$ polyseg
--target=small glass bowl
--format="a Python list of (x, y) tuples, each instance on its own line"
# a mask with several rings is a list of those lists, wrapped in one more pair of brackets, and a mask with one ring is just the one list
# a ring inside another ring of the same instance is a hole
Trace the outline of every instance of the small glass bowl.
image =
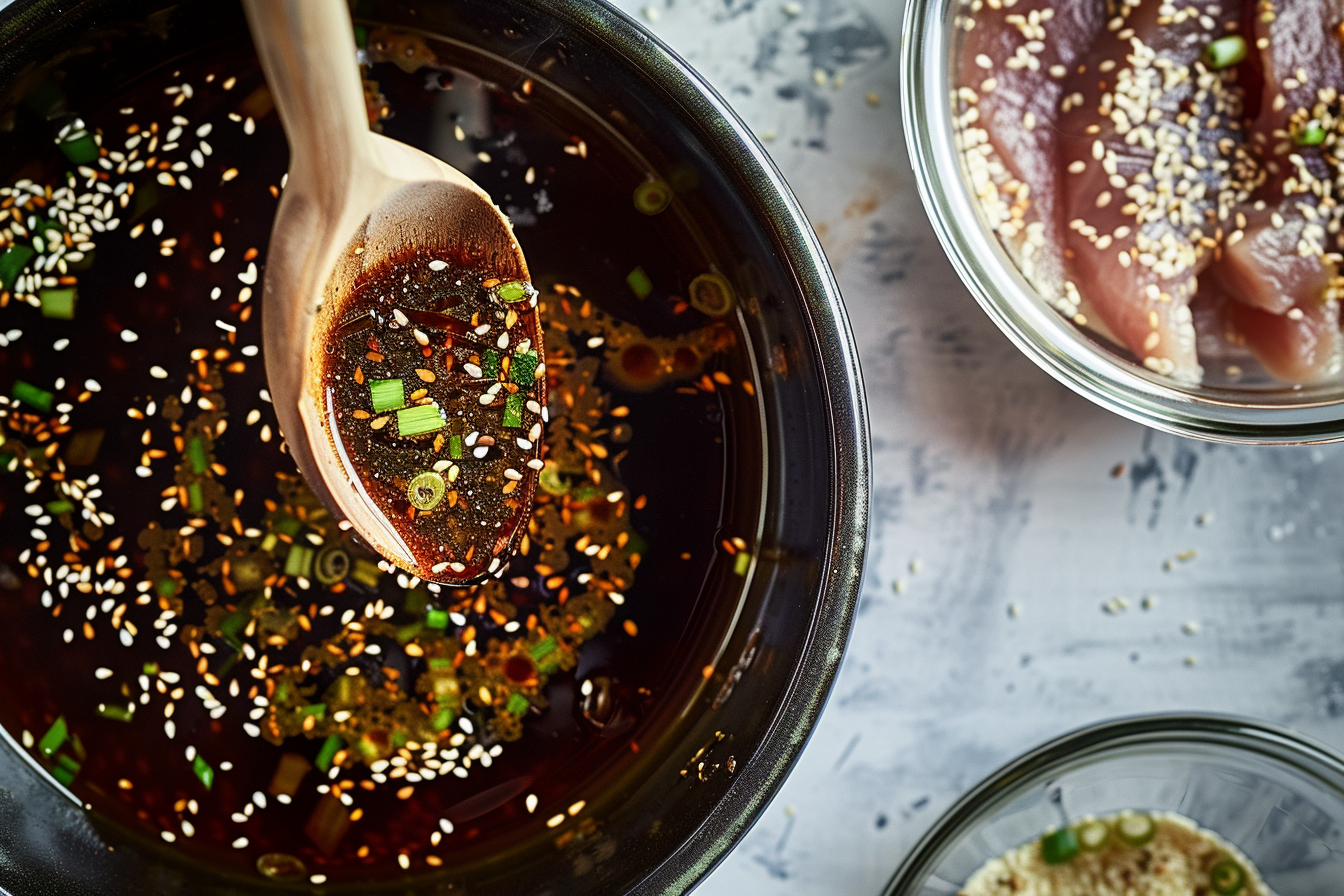
[(1198, 715), (1158, 715), (1113, 721), (1075, 731), (1028, 753), (994, 773), (951, 808), (913, 850), (887, 886), (884, 896), (952, 896), (983, 863), (1034, 839), (1061, 821), (1060, 808), (1073, 820), (1085, 815), (1106, 816), (1126, 809), (1178, 812), (1238, 847), (1259, 870), (1267, 886), (1280, 896), (1314, 896), (1337, 892), (1344, 877), (1344, 758), (1323, 746), (1272, 725), (1231, 717)]
[(1253, 371), (1240, 379), (1186, 386), (1148, 371), (1121, 348), (1062, 317), (1022, 275), (987, 222), (971, 189), (954, 139), (952, 70), (959, 50), (954, 19), (962, 5), (961, 0), (910, 0), (906, 7), (903, 41), (902, 113), (910, 155), (920, 194), (941, 244), (959, 275), (988, 315), (1025, 354), (1061, 382), (1103, 407), (1156, 429), (1213, 441), (1265, 444), (1306, 444), (1344, 440), (1344, 383), (1337, 381), (1310, 386), (1288, 386)]

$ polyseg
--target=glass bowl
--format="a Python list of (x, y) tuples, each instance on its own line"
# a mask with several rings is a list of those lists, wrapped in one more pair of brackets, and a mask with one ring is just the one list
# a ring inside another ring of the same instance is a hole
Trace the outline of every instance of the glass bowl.
[(1086, 815), (1105, 815), (1128, 809), (1177, 812), (1237, 846), (1256, 865), (1268, 887), (1280, 896), (1309, 896), (1336, 891), (1344, 876), (1344, 756), (1285, 729), (1250, 720), (1212, 715), (1160, 715), (1117, 720), (1081, 729), (1037, 748), (994, 773), (951, 808), (920, 841), (887, 886), (884, 896), (952, 896), (984, 862), (1033, 839), (1060, 822), (1060, 806), (1071, 820)]
[[(603, 3), (541, 0), (360, 0), (352, 5), (358, 22), (426, 33), (450, 48), (455, 65), (513, 91), (552, 91), (584, 111), (586, 126), (609, 135), (655, 171), (676, 171), (685, 214), (696, 216), (706, 248), (743, 296), (740, 325), (755, 382), (751, 414), (724, 409), (754, 459), (733, 466), (733, 495), (743, 490), (759, 550), (749, 567), (720, 556), (687, 594), (704, 618), (677, 643), (675, 681), (643, 724), (662, 733), (594, 772), (581, 837), (547, 829), (544, 818), (508, 843), (475, 850), (469, 842), (437, 871), (420, 869), (365, 885), (313, 885), (325, 893), (683, 894), (719, 861), (769, 802), (808, 739), (840, 663), (859, 591), (869, 491), (867, 430), (857, 358), (834, 279), (800, 207), (756, 140), (711, 87), (671, 51), (627, 17)], [(174, 0), (20, 0), (0, 12), (0, 119), (25, 122), (24, 89), (50, 72), (70, 111), (88, 108), (202, 48), (248, 40), (238, 3), (181, 3)], [(117, 826), (75, 802), (6, 732), (0, 732), (0, 892), (155, 896), (310, 891), (308, 884), (283, 884), (190, 862), (152, 837)], [(44, 129), (0, 126), (0, 169), (6, 177), (32, 157), (28, 142), (52, 140)], [(0, 604), (17, 605), (22, 595), (0, 580)], [(10, 626), (0, 638), (0, 656), (25, 633)], [(391, 123), (408, 133), (416, 123), (404, 115)], [(610, 172), (622, 157), (593, 162)], [(75, 674), (64, 660), (59, 674)]]
[(1240, 379), (1186, 386), (1148, 371), (1123, 349), (1064, 318), (1022, 275), (987, 222), (971, 189), (955, 140), (951, 98), (955, 87), (951, 72), (959, 50), (954, 19), (963, 5), (961, 0), (912, 0), (906, 5), (903, 39), (902, 115), (917, 186), (939, 240), (961, 279), (992, 320), (1028, 357), (1061, 382), (1103, 407), (1156, 429), (1213, 441), (1267, 444), (1319, 443), (1344, 439), (1344, 384), (1337, 381), (1307, 386), (1284, 385), (1250, 369)]

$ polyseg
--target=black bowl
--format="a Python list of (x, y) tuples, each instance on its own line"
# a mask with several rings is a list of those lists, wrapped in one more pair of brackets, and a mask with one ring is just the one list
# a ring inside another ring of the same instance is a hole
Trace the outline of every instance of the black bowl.
[[(475, 54), (500, 79), (543, 78), (601, 119), (654, 165), (688, 165), (699, 181), (696, 197), (707, 239), (758, 299), (743, 323), (758, 372), (763, 462), (749, 471), (762, 525), (757, 564), (747, 591), (726, 622), (722, 669), (731, 669), (722, 687), (688, 687), (680, 702), (668, 699), (669, 741), (591, 800), (598, 832), (562, 846), (548, 838), (453, 866), (440, 873), (359, 891), (421, 893), (683, 893), (721, 859), (777, 791), (818, 718), (840, 662), (857, 598), (869, 512), (869, 447), (858, 362), (837, 289), (818, 243), (790, 190), (746, 128), (708, 84), (666, 47), (616, 10), (595, 2), (543, 0), (461, 0), (414, 3), (360, 1), (357, 18), (428, 32)], [(280, 886), (258, 878), (235, 878), (186, 862), (154, 842), (133, 838), (78, 806), (6, 735), (0, 750), (0, 885), (18, 894), (193, 894), (257, 892)], [(168, 4), (160, 0), (28, 0), (0, 13), (0, 113), (12, 105), (34, 73), (56, 65), (66, 75), (60, 84), (73, 109), (91, 105), (146, 72), (202, 46), (246, 33), (240, 9), (230, 2)], [(23, 147), (9, 133), (0, 137), (0, 168), (17, 169)]]

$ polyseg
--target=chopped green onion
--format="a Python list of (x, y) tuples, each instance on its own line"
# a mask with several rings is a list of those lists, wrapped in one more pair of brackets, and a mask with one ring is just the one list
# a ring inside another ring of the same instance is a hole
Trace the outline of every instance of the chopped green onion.
[(420, 588), (414, 588), (406, 592), (403, 603), (404, 610), (407, 614), (416, 615), (422, 614), (426, 609), (428, 602), (429, 595), (426, 589)]
[(56, 763), (58, 767), (66, 769), (73, 775), (77, 773), (81, 767), (81, 762), (67, 754), (62, 753), (56, 756)]
[(644, 299), (651, 294), (653, 287), (652, 283), (642, 266), (637, 266), (626, 276), (626, 281), (629, 287), (640, 300)]
[(735, 304), (735, 291), (727, 279), (717, 273), (709, 272), (700, 275), (693, 279), (688, 288), (688, 296), (691, 305), (701, 312), (714, 317), (720, 317), (730, 312)]
[(455, 459), (461, 459), (463, 456), (463, 439), (461, 435), (454, 434), (450, 436), (448, 445), (450, 458)]
[(77, 165), (90, 163), (95, 161), (99, 155), (98, 147), (92, 136), (82, 128), (58, 143), (59, 147), (69, 160)]
[(134, 713), (134, 704), (129, 704), (125, 705), (121, 704), (99, 704), (97, 710), (98, 714), (103, 717), (112, 720), (127, 723), (132, 721)]
[(195, 757), (192, 764), (192, 769), (194, 773), (207, 790), (211, 790), (215, 775), (214, 770), (204, 758), (198, 753)]
[(74, 287), (45, 289), (39, 291), (38, 295), (40, 302), (42, 315), (47, 318), (70, 320), (74, 318), (77, 294)]
[(159, 580), (156, 585), (156, 591), (162, 597), (172, 597), (176, 595), (178, 591), (178, 585), (176, 580), (171, 577), (166, 577)]
[(526, 697), (518, 693), (512, 693), (505, 706), (505, 711), (516, 716), (520, 716), (528, 710), (531, 704)]
[(332, 734), (324, 742), (314, 762), (315, 766), (324, 773), (329, 771), (333, 757), (340, 750), (343, 740), (340, 735)]
[(1054, 865), (1064, 864), (1078, 855), (1080, 848), (1076, 833), (1070, 828), (1063, 828), (1047, 834), (1041, 838), (1041, 846), (1042, 858), (1047, 864)]
[(534, 381), (539, 361), (538, 353), (535, 351), (519, 352), (512, 356), (509, 378), (511, 382), (524, 387), (531, 387)]
[(198, 436), (187, 442), (185, 454), (191, 466), (192, 472), (199, 474), (205, 473), (209, 467), (208, 460), (203, 442)]
[(407, 489), (408, 499), (414, 508), (421, 511), (430, 511), (441, 502), (446, 492), (446, 484), (443, 478), (439, 473), (431, 471), (423, 471), (411, 479)]
[(654, 215), (660, 213), (668, 207), (672, 198), (672, 193), (668, 184), (660, 180), (655, 180), (642, 183), (636, 187), (633, 196), (636, 209), (646, 215)]
[(402, 730), (396, 730), (391, 737), (391, 743), (395, 749), (399, 749), (405, 745), (409, 739), (409, 738), (406, 732)]
[(424, 622), (414, 622), (397, 629), (395, 636), (398, 643), (404, 645), (414, 639), (425, 627)]
[(552, 652), (557, 646), (557, 640), (552, 636), (544, 639), (529, 649), (529, 653), (534, 660), (540, 660)]
[(523, 424), (522, 414), (525, 400), (524, 394), (520, 392), (507, 394), (505, 401), (502, 425), (507, 428), (520, 428)]
[(56, 500), (47, 503), (45, 507), (48, 512), (57, 515), (70, 512), (74, 510), (74, 506), (70, 501), (64, 500)]
[(343, 580), (351, 571), (351, 560), (349, 555), (340, 545), (328, 545), (318, 553), (314, 563), (313, 574), (319, 583), (326, 585), (332, 585)]
[(1325, 128), (1318, 123), (1313, 122), (1305, 127), (1298, 130), (1295, 135), (1295, 141), (1298, 145), (1307, 146), (1318, 146), (1324, 143), (1327, 136)]
[(370, 392), (373, 410), (380, 413), (405, 407), (404, 386), (403, 381), (399, 378), (370, 380)]
[(360, 25), (355, 25), (353, 28), (356, 46), (362, 49), (367, 46), (368, 35), (368, 31), (367, 27)]
[(404, 408), (397, 411), (398, 434), (402, 437), (409, 437), (434, 432), (444, 427), (446, 423), (439, 408), (435, 405), (431, 404)]
[(325, 703), (316, 703), (297, 708), (297, 712), (304, 717), (314, 717), (318, 719), (324, 718), (327, 706)]
[(500, 353), (494, 349), (487, 349), (482, 358), (480, 365), (484, 377), (494, 377), (498, 376), (500, 368)]
[(222, 619), (219, 625), (220, 634), (227, 641), (236, 646), (240, 643), (239, 635), (243, 632), (250, 620), (250, 614), (240, 610), (229, 614)]
[(204, 496), (201, 483), (197, 482), (192, 482), (187, 485), (188, 507), (188, 512), (192, 514), (200, 514), (204, 512), (205, 508)]
[(455, 716), (454, 711), (449, 707), (442, 707), (432, 716), (430, 722), (432, 729), (437, 732), (445, 730), (453, 723)]
[(449, 671), (452, 667), (452, 659), (445, 657), (431, 657), (428, 662), (428, 666), (431, 671)]
[(1229, 858), (1224, 858), (1214, 865), (1210, 872), (1210, 885), (1214, 892), (1220, 896), (1234, 896), (1242, 890), (1246, 882), (1246, 873), (1240, 864)]
[(1227, 68), (1238, 64), (1246, 58), (1248, 49), (1245, 39), (1239, 35), (1229, 35), (1213, 41), (1206, 46), (1204, 53), (1205, 62), (1211, 68), (1217, 70)]
[(0, 256), (0, 287), (7, 288), (12, 286), (20, 273), (37, 252), (29, 246), (16, 244), (8, 247)]
[(1145, 845), (1152, 840), (1156, 832), (1156, 825), (1151, 817), (1142, 813), (1125, 812), (1121, 814), (1115, 825), (1115, 830), (1117, 837), (1130, 846), (1137, 847)]
[(142, 672), (147, 676), (158, 676), (160, 669), (158, 662), (146, 662), (142, 664)]
[(508, 303), (518, 302), (529, 298), (533, 291), (529, 283), (525, 281), (511, 281), (500, 284), (496, 289), (496, 293), (501, 300)]
[(425, 626), (432, 629), (441, 630), (445, 630), (449, 620), (448, 612), (442, 609), (436, 608), (431, 608), (426, 612)]
[(749, 568), (751, 560), (751, 554), (744, 551), (736, 555), (734, 566), (734, 572), (740, 576), (744, 576)]
[(38, 747), (43, 756), (49, 757), (68, 739), (68, 728), (63, 715), (58, 717), (49, 729), (39, 741)]
[(303, 523), (293, 516), (285, 515), (276, 518), (272, 520), (272, 528), (278, 533), (292, 537), (297, 536), (303, 527)]
[(91, 465), (97, 458), (106, 432), (100, 428), (81, 431), (73, 435), (65, 450), (65, 460), (67, 465), (74, 466), (84, 466)]
[(1110, 827), (1106, 822), (1099, 820), (1092, 820), (1081, 824), (1076, 827), (1077, 837), (1082, 850), (1088, 852), (1098, 852), (1106, 846), (1110, 838)]
[(21, 401), (44, 413), (49, 413), (52, 407), (54, 399), (53, 393), (46, 391), (21, 380), (16, 380), (12, 388), (11, 397), (15, 400)]
[(546, 493), (556, 496), (562, 496), (568, 493), (572, 485), (570, 480), (561, 476), (559, 466), (552, 462), (546, 462), (538, 478), (538, 484)]
[(364, 586), (372, 589), (377, 588), (383, 572), (381, 568), (373, 561), (363, 558), (356, 558), (350, 577)]
[(314, 550), (310, 547), (296, 543), (291, 545), (290, 549), (287, 555), (284, 570), (285, 575), (293, 577), (302, 577), (306, 578), (311, 575)]
[(74, 778), (78, 770), (78, 764), (73, 771), (60, 765), (53, 767), (50, 771), (53, 778), (67, 788), (72, 786)]

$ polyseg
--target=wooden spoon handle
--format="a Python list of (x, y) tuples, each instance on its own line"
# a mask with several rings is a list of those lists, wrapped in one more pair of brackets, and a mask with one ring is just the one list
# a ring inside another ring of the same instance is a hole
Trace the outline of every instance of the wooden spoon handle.
[(362, 83), (355, 59), (354, 36), (346, 0), (242, 0), (255, 45), (290, 146), (290, 176), (315, 180), (339, 191), (369, 165), (370, 155), (368, 121)]

